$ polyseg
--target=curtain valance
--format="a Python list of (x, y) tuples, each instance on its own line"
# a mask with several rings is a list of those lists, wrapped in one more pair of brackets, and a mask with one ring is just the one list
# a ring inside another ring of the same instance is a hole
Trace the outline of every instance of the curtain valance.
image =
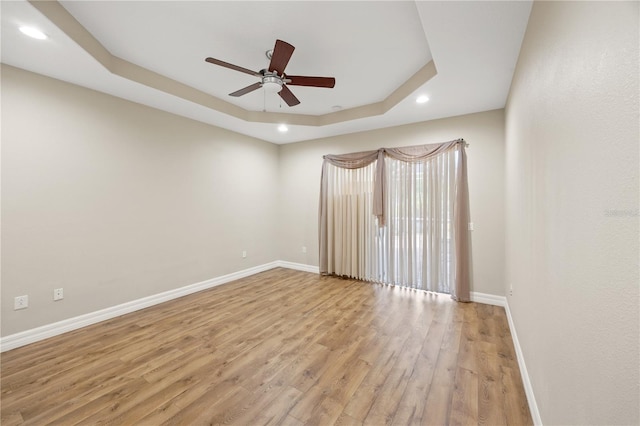
[(336, 155), (327, 155), (323, 156), (325, 161), (337, 167), (351, 169), (353, 169), (365, 167), (375, 161), (378, 157), (380, 152), (385, 148), (378, 150)]
[[(355, 169), (365, 167), (377, 160), (379, 160), (376, 165), (376, 178), (374, 187), (373, 202), (373, 210), (374, 214), (378, 219), (380, 226), (384, 226), (385, 220), (384, 214), (386, 202), (385, 191), (385, 171), (384, 156), (386, 155), (397, 160), (409, 162), (414, 162), (423, 161), (455, 148), (460, 144), (467, 143), (462, 139), (458, 139), (453, 141), (436, 144), (429, 144), (396, 148), (381, 148), (376, 150), (336, 155), (327, 155), (323, 156), (324, 161), (322, 171), (320, 196), (322, 200), (326, 193), (327, 188), (326, 171), (326, 164), (330, 164), (336, 167), (351, 169)], [(322, 202), (320, 205), (320, 218), (323, 217)]]

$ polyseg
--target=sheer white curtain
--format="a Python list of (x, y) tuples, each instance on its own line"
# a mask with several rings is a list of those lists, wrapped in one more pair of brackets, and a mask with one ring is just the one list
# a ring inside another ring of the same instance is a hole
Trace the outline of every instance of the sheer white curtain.
[(451, 294), (455, 300), (469, 301), (469, 275), (468, 196), (465, 145), (463, 139), (445, 143), (401, 148), (383, 148), (379, 150), (341, 155), (327, 155), (323, 164), (321, 185), (319, 221), (320, 269), (321, 274), (331, 274)]
[(328, 184), (326, 197), (327, 203), (327, 227), (329, 231), (327, 237), (327, 272), (335, 275), (346, 276), (369, 281), (376, 281), (379, 265), (379, 229), (376, 217), (373, 213), (373, 199), (376, 168), (376, 163), (374, 162), (367, 166), (355, 169), (342, 168), (328, 164), (325, 170)]
[(383, 260), (382, 282), (430, 291), (445, 293), (451, 293), (451, 284), (455, 277), (455, 247), (453, 238), (454, 213), (456, 185), (456, 165), (457, 151), (451, 150), (435, 157), (417, 162), (407, 162), (389, 157), (385, 158), (387, 198), (386, 207), (386, 226), (382, 228), (381, 248)]

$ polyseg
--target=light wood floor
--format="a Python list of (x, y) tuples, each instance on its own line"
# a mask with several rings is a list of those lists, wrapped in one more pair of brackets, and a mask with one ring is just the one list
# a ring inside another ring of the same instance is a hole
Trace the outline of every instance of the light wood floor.
[(519, 425), (532, 424), (504, 309), (490, 305), (454, 303), (448, 296), (335, 278), (284, 269), (276, 269), (4, 353), (1, 360), (1, 423), (5, 426), (13, 424), (171, 424), (316, 425), (453, 424)]

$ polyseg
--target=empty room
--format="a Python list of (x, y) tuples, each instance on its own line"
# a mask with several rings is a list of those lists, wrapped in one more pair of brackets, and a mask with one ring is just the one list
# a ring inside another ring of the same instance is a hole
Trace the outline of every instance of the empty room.
[(640, 425), (640, 2), (510, 1), (14, 1), (1, 1), (0, 424), (227, 425)]

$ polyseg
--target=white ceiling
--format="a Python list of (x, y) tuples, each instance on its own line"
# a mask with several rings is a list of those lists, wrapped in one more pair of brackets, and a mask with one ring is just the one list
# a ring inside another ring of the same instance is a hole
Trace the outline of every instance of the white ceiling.
[[(61, 1), (57, 14), (22, 1), (1, 1), (2, 25), (2, 62), (275, 143), (287, 143), (500, 108), (504, 107), (531, 6), (531, 1), (473, 2), (353, 1), (335, 2), (289, 1), (283, 2), (205, 1)], [(269, 65), (265, 53), (278, 38), (297, 47), (286, 69), (287, 74), (336, 77), (335, 89), (289, 86), (302, 104), (289, 108), (277, 95), (258, 90), (236, 99), (227, 94), (258, 81), (256, 77), (206, 63), (204, 58), (209, 56), (257, 71)], [(17, 31), (20, 25), (36, 26), (50, 37), (44, 41), (32, 40)], [(115, 70), (117, 58), (134, 65), (137, 74)], [(431, 78), (413, 75), (434, 64), (438, 74)], [(430, 102), (419, 105), (414, 102), (419, 93), (429, 95)], [(289, 132), (281, 133), (277, 131), (277, 122), (289, 123)], [(384, 101), (391, 109), (378, 108)]]

